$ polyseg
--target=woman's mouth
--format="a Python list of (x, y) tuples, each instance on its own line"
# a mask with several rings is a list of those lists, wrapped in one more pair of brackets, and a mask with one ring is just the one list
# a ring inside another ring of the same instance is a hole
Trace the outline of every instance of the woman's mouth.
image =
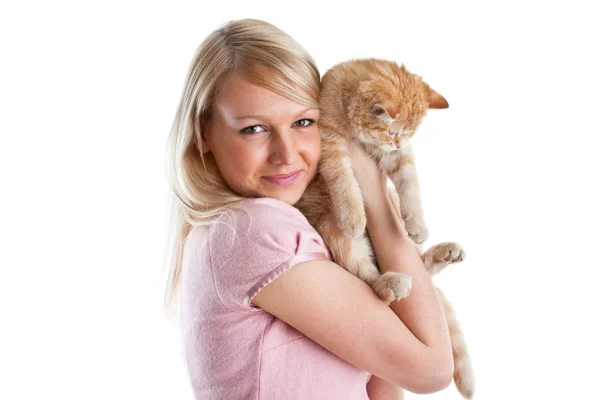
[(263, 176), (262, 178), (267, 181), (274, 184), (281, 185), (289, 185), (295, 182), (299, 178), (301, 170), (297, 170), (288, 174), (283, 174), (267, 176)]

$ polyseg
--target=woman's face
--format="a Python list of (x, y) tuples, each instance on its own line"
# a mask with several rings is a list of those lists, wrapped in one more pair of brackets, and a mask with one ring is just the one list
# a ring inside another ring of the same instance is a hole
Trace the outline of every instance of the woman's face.
[(308, 184), (315, 175), (321, 147), (320, 133), (317, 125), (319, 110), (295, 102), (268, 90), (252, 84), (237, 75), (233, 75), (220, 85), (211, 117), (205, 127), (203, 138), (203, 151), (212, 153), (220, 172), (229, 186), (240, 195), (251, 197), (268, 197), (278, 199), (292, 205), (300, 199)]

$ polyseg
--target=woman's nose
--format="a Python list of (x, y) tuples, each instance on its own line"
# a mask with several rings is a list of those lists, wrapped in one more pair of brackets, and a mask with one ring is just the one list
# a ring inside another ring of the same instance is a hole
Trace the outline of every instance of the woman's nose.
[(291, 165), (295, 162), (296, 152), (296, 147), (292, 132), (277, 132), (272, 139), (270, 161), (275, 164)]

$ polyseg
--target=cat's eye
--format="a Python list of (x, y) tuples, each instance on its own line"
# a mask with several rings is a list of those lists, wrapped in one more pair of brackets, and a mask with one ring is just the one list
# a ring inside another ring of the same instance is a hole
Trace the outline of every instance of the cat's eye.
[(385, 109), (381, 106), (378, 104), (376, 104), (372, 106), (372, 109), (371, 109), (374, 115), (379, 116), (385, 115), (387, 113)]

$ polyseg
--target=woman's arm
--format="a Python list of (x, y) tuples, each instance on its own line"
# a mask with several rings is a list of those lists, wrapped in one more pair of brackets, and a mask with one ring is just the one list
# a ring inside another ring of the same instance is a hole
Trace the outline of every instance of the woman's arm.
[(409, 296), (391, 303), (390, 307), (419, 341), (434, 351), (439, 360), (439, 375), (449, 377), (448, 384), (450, 384), (453, 370), (453, 360), (448, 327), (438, 296), (430, 275), (425, 268), (416, 248), (407, 233), (402, 220), (388, 199), (387, 190), (387, 175), (378, 169), (374, 160), (370, 159), (361, 145), (351, 141), (349, 147), (354, 172), (363, 193), (367, 217), (367, 226), (380, 269), (384, 271), (395, 271), (405, 273), (412, 277), (412, 288)]
[[(375, 195), (366, 194), (367, 223), (377, 254), (384, 269), (397, 269), (410, 274), (413, 280), (413, 290), (409, 296), (391, 304), (382, 301), (366, 283), (331, 261), (323, 260), (300, 262), (272, 281), (250, 299), (251, 303), (280, 319), (340, 358), (356, 367), (406, 390), (419, 394), (432, 393), (446, 388), (452, 379), (453, 366), (447, 329), (440, 329), (444, 322), (441, 308), (435, 291), (427, 291), (428, 286), (433, 289), (420, 258), (403, 229), (397, 213), (387, 200), (387, 194), (382, 178), (379, 183), (375, 182), (370, 189), (378, 188)], [(368, 180), (377, 181), (378, 169), (374, 167), (375, 172), (360, 175)], [(277, 233), (282, 228), (278, 222), (271, 227), (260, 227)], [(385, 389), (374, 380), (372, 390)], [(363, 178), (362, 190), (369, 189)]]

